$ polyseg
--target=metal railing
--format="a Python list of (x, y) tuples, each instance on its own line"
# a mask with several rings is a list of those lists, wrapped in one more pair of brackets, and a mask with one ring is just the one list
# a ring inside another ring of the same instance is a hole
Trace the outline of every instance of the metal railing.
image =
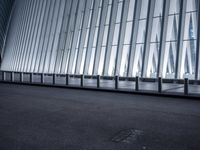
[[(79, 87), (86, 87), (85, 84), (85, 82), (86, 76), (82, 75), (78, 75), (60, 74), (55, 74), (37, 73), (32, 73), (16, 72), (4, 71), (0, 71), (1, 75), (1, 79), (0, 80), (3, 82), (8, 82), (23, 83), (34, 84), (38, 84), (38, 82), (35, 82), (34, 77), (36, 76), (40, 76), (40, 79), (39, 84), (43, 84), (55, 86), (56, 85), (58, 85), (56, 81), (56, 79), (60, 76), (65, 77), (65, 86), (69, 86), (70, 78), (78, 78), (80, 79), (80, 83)], [(142, 91), (142, 89), (140, 89), (140, 84), (141, 80), (138, 76), (134, 78), (129, 82), (135, 82), (135, 87), (132, 87), (132, 90), (136, 92)], [(96, 84), (94, 88), (98, 88), (96, 89), (103, 88), (101, 85), (101, 81), (106, 77), (98, 75), (96, 76), (89, 76), (92, 77), (94, 79), (96, 79)], [(159, 94), (159, 93), (163, 93), (163, 80), (160, 76), (159, 78), (155, 80), (157, 82), (157, 86), (158, 88), (156, 92)], [(115, 90), (119, 90), (119, 84), (120, 78), (119, 76), (115, 76), (108, 79), (106, 80), (114, 80), (114, 87), (111, 89)], [(184, 86), (183, 94), (185, 95), (189, 95), (189, 79), (186, 78), (182, 81), (184, 81)], [(52, 77), (52, 81), (49, 83), (45, 83), (45, 78), (46, 76), (50, 76)], [(29, 79), (25, 81), (23, 80), (25, 79), (24, 76), (27, 75), (29, 76)], [(17, 75), (19, 76), (19, 80), (17, 82), (16, 78), (16, 74)]]

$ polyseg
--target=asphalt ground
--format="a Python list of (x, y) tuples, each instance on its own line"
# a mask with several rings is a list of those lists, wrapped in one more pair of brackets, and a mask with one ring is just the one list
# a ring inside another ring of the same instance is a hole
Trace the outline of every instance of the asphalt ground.
[(139, 95), (96, 91), (90, 91), (74, 89), (64, 89), (49, 87), (29, 86), (25, 85), (7, 84), (0, 83), (0, 150), (200, 150), (200, 101), (189, 99), (183, 99), (164, 97), (159, 97)]

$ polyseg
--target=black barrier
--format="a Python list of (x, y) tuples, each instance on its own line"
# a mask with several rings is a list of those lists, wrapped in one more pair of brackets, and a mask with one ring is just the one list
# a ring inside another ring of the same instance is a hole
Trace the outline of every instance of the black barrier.
[(69, 74), (66, 74), (66, 85), (69, 85)]
[(30, 83), (33, 83), (33, 73), (30, 73)]
[(136, 76), (135, 81), (135, 91), (139, 91), (139, 78), (140, 77)]
[(119, 76), (115, 76), (115, 89), (118, 89), (119, 80)]
[(45, 83), (44, 82), (44, 73), (42, 73), (41, 76), (41, 84)]
[(158, 92), (161, 93), (162, 93), (162, 78), (160, 76), (158, 79)]
[(188, 89), (189, 82), (188, 78), (185, 78), (184, 81), (184, 94), (187, 95), (189, 94)]
[(53, 74), (53, 81), (52, 82), (54, 86), (56, 83), (56, 74)]
[(23, 72), (20, 72), (20, 82), (23, 82)]
[(100, 88), (100, 75), (97, 75), (97, 88)]
[(14, 82), (14, 72), (11, 72), (11, 82)]
[(84, 75), (81, 75), (81, 83), (80, 84), (82, 88), (84, 85)]

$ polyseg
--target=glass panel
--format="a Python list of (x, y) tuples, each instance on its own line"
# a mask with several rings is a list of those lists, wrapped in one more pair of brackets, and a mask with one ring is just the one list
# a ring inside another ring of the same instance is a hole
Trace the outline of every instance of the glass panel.
[(150, 0), (142, 0), (142, 6), (141, 10), (140, 19), (147, 18), (148, 2)]
[(78, 51), (77, 47), (75, 50), (75, 56), (73, 62), (72, 66), (73, 64), (72, 70), (72, 74), (76, 73), (75, 72), (75, 69), (77, 57), (76, 58)]
[(102, 46), (106, 46), (107, 42), (108, 34), (108, 26), (105, 26), (104, 34)]
[(176, 51), (177, 43), (175, 42), (167, 42), (166, 45), (165, 50), (163, 69), (163, 77), (166, 78), (172, 78), (176, 77), (174, 76), (175, 71), (176, 55)]
[(127, 21), (133, 20), (134, 10), (135, 4), (135, 0), (130, 0), (129, 7), (129, 9)]
[(182, 58), (181, 64), (182, 62), (181, 67), (181, 78), (185, 78), (194, 79), (195, 70), (196, 58), (196, 40), (192, 40), (190, 41), (184, 41), (183, 44), (183, 52), (182, 52), (183, 54), (181, 60)]
[(116, 58), (117, 46), (112, 46), (111, 54), (109, 66), (108, 73), (109, 76), (113, 76), (114, 74), (115, 66)]
[(132, 25), (134, 23), (131, 22), (127, 22), (126, 27), (125, 35), (124, 44), (130, 44), (131, 40), (130, 42), (131, 39), (132, 27)]
[(118, 43), (119, 34), (120, 24), (116, 24), (115, 27), (114, 35), (113, 40), (113, 44), (112, 42), (113, 45), (117, 45)]
[(166, 40), (169, 41), (177, 40), (178, 32), (178, 27), (179, 15), (171, 15), (173, 16), (169, 16), (168, 19), (168, 20), (167, 35)]
[(98, 30), (100, 28), (95, 28), (95, 32), (94, 36), (93, 47), (96, 47), (97, 42)]
[(132, 76), (134, 77), (138, 75), (139, 76), (141, 76), (142, 66), (143, 53), (144, 49), (144, 44), (137, 44), (136, 47), (135, 59), (135, 63), (133, 67), (133, 72)]
[(185, 30), (184, 35), (184, 40), (192, 39), (196, 39), (197, 35), (197, 13), (187, 13), (186, 16), (185, 23), (185, 27), (184, 32)]
[(124, 78), (127, 74), (128, 62), (129, 55), (129, 51), (130, 45), (124, 45), (122, 55), (121, 65), (120, 70), (120, 76), (124, 76)]
[[(197, 29), (197, 14), (194, 10), (194, 8), (193, 8), (188, 11), (194, 11), (192, 12), (186, 13), (185, 19), (184, 32), (184, 37), (182, 53), (181, 64), (181, 78), (185, 78), (194, 79), (195, 75), (196, 57), (196, 47)], [(191, 4), (192, 4), (187, 1), (189, 6)]]
[(158, 18), (154, 18), (153, 21), (152, 31), (151, 38), (151, 42), (159, 42), (160, 40), (161, 25), (161, 21), (162, 23), (161, 19), (163, 18), (159, 17)]
[(122, 10), (122, 2), (118, 3), (118, 9), (117, 14), (116, 23), (117, 23), (121, 22), (121, 18)]
[(85, 61), (86, 53), (86, 48), (84, 48), (83, 51), (81, 63), (80, 70), (80, 74), (83, 74), (84, 65)]
[(154, 16), (162, 16), (163, 6), (163, 0), (156, 0), (154, 14)]
[(105, 24), (109, 24), (111, 13), (111, 5), (110, 6), (109, 4), (108, 9), (107, 15), (106, 22)]
[(199, 4), (195, 3), (199, 1), (197, 0), (187, 0), (187, 6), (186, 4), (187, 8), (186, 6), (186, 12), (196, 11), (197, 9), (197, 5)]
[(147, 66), (147, 77), (154, 78), (156, 78), (157, 72), (158, 60), (159, 44), (160, 43), (152, 43), (150, 46), (149, 61), (149, 62)]
[(99, 26), (100, 21), (101, 11), (102, 7), (100, 7), (98, 11), (98, 15), (97, 22), (96, 26)]
[(180, 0), (170, 0), (170, 7), (169, 14), (175, 14), (179, 13), (180, 5)]
[(90, 29), (87, 29), (86, 33), (87, 32), (85, 39), (85, 42), (84, 47), (87, 47), (88, 42), (89, 34)]
[(94, 62), (95, 54), (95, 50), (97, 49), (93, 48), (92, 47), (92, 52), (90, 62), (88, 73), (88, 75), (92, 75)]
[(98, 74), (101, 75), (103, 74), (103, 68), (104, 64), (105, 54), (106, 47), (102, 47), (101, 51), (100, 62), (99, 63)]
[(139, 28), (137, 38), (137, 43), (144, 43), (145, 36), (146, 26), (146, 20), (142, 20), (140, 21), (139, 22)]

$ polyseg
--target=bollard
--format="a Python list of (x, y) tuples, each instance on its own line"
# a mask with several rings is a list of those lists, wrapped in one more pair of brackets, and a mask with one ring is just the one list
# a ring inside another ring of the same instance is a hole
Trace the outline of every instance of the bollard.
[(162, 78), (160, 76), (158, 79), (158, 92), (161, 93), (162, 93)]
[(41, 84), (45, 83), (44, 82), (44, 73), (41, 73)]
[(30, 73), (30, 83), (33, 83), (33, 73)]
[(66, 74), (66, 85), (69, 85), (69, 74)]
[(14, 82), (14, 72), (11, 72), (11, 82)]
[(20, 72), (20, 82), (23, 82), (23, 72)]
[(2, 74), (2, 81), (5, 81), (6, 79), (6, 72), (3, 71)]
[(118, 89), (119, 77), (117, 76), (115, 76), (115, 89)]
[(100, 75), (97, 75), (97, 88), (100, 88)]
[(1, 73), (2, 77), (1, 75), (1, 81), (3, 81), (4, 77), (4, 72), (2, 70)]
[(140, 77), (136, 76), (135, 81), (135, 91), (139, 91), (139, 78)]
[(56, 74), (53, 74), (53, 85), (57, 84), (56, 83)]
[(84, 85), (84, 75), (81, 75), (81, 87), (85, 86)]
[(188, 88), (189, 82), (188, 78), (185, 78), (184, 81), (184, 94), (187, 95), (188, 95), (189, 91), (188, 93)]

